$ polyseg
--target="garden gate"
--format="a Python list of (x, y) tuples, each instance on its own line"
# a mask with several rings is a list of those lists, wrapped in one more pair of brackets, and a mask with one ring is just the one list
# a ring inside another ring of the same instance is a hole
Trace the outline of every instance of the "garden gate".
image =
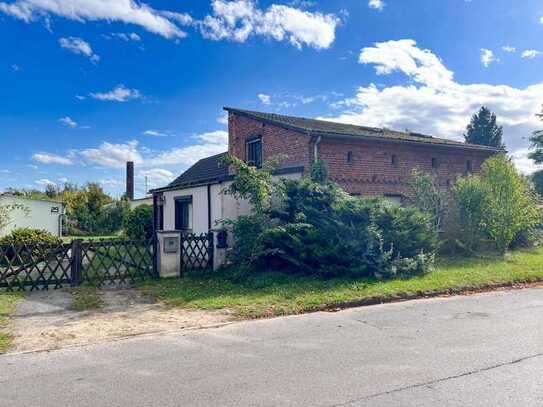
[(213, 247), (214, 237), (213, 232), (199, 234), (187, 233), (181, 233), (181, 248), (180, 252), (181, 258), (181, 275), (187, 271), (196, 270), (213, 269)]
[(75, 240), (70, 243), (52, 244), (38, 244), (4, 245), (0, 246), (0, 288), (11, 290), (37, 290), (53, 288), (60, 288), (64, 286), (76, 286), (86, 282), (98, 286), (132, 284), (139, 281), (156, 276), (155, 240), (97, 240), (91, 241)]

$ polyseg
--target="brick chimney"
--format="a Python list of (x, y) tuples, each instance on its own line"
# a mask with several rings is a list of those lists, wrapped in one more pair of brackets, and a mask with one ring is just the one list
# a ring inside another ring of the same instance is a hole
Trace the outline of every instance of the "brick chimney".
[(126, 195), (127, 199), (132, 200), (134, 200), (134, 162), (130, 161), (129, 160), (126, 164)]

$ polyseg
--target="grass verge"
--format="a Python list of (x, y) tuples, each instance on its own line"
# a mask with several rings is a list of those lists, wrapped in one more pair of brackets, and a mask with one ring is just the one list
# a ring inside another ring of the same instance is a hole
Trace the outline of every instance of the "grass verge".
[(96, 287), (88, 286), (79, 286), (81, 287), (74, 288), (70, 290), (72, 297), (72, 302), (70, 306), (71, 309), (77, 311), (83, 311), (100, 309), (103, 305), (103, 301)]
[(326, 280), (313, 277), (292, 276), (281, 274), (264, 273), (253, 277), (243, 282), (235, 282), (221, 274), (204, 277), (195, 277), (147, 282), (139, 286), (143, 292), (167, 304), (192, 309), (208, 310), (226, 308), (232, 311), (236, 316), (244, 318), (256, 318), (310, 312), (318, 310), (377, 303), (435, 295), (480, 290), (517, 284), (543, 281), (543, 248), (533, 250), (510, 253), (504, 258), (461, 258), (453, 257), (440, 260), (434, 271), (426, 275), (405, 279), (382, 281), (371, 279), (349, 279), (341, 278)]
[(9, 320), (9, 316), (15, 311), (16, 303), (21, 297), (22, 299), (22, 294), (18, 293), (4, 292), (0, 292), (0, 354), (5, 353), (11, 345), (11, 336), (5, 329)]

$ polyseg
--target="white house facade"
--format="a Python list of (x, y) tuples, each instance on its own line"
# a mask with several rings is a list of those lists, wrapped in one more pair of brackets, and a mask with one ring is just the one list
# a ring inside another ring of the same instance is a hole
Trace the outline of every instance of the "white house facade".
[[(223, 164), (222, 160), (226, 153), (222, 153), (199, 161), (168, 186), (153, 191), (156, 219), (156, 229), (166, 231), (179, 231), (200, 234), (219, 229), (223, 220), (235, 220), (240, 216), (249, 214), (251, 210), (249, 202), (237, 199), (225, 192), (229, 187), (232, 181), (232, 177), (228, 172), (228, 167)], [(280, 168), (274, 178), (298, 178), (302, 176), (303, 168), (299, 167)]]
[(12, 195), (2, 195), (0, 198), (0, 207), (11, 206), (18, 208), (10, 212), (9, 224), (0, 231), (0, 236), (6, 235), (15, 229), (22, 228), (28, 228), (44, 230), (56, 236), (62, 236), (62, 225), (65, 212), (65, 207), (64, 203), (56, 201), (40, 200), (31, 199)]

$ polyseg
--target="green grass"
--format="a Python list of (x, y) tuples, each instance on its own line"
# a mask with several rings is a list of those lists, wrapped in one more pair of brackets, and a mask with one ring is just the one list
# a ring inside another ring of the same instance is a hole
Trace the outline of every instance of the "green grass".
[(72, 297), (72, 302), (70, 306), (71, 309), (77, 311), (83, 311), (100, 309), (103, 305), (103, 301), (96, 287), (88, 286), (79, 286), (81, 287), (74, 288), (70, 290)]
[(73, 241), (71, 240), (76, 240), (78, 239), (86, 241), (103, 240), (112, 240), (121, 239), (121, 236), (117, 235), (104, 235), (102, 236), (63, 236), (62, 239), (65, 243), (69, 243)]
[(10, 314), (15, 310), (16, 303), (23, 295), (19, 293), (4, 292), (0, 292), (0, 354), (5, 353), (8, 349), (10, 347), (12, 338), (5, 330), (9, 319)]
[(241, 283), (237, 283), (219, 274), (209, 277), (195, 277), (147, 282), (139, 286), (143, 292), (171, 305), (192, 309), (202, 309), (206, 310), (228, 308), (238, 317), (253, 318), (309, 312), (325, 308), (329, 308), (390, 300), (410, 296), (478, 289), (492, 286), (543, 281), (543, 248), (530, 251), (521, 251), (509, 254), (504, 258), (467, 259), (463, 258), (446, 258), (439, 261), (434, 271), (426, 275), (405, 279), (382, 281), (371, 279), (335, 279), (325, 280), (313, 277), (298, 277), (279, 274), (261, 274)]

